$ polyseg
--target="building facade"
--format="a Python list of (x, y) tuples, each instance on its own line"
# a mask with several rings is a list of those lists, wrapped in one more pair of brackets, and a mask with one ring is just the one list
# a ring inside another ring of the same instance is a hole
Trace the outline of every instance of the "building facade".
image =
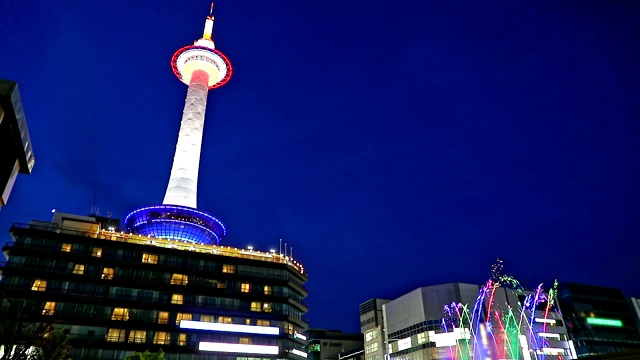
[(364, 335), (364, 356), (365, 360), (382, 360), (385, 354), (384, 333), (384, 320), (383, 305), (389, 302), (389, 300), (374, 298), (363, 303), (359, 306), (361, 331)]
[(20, 94), (17, 82), (0, 79), (0, 208), (7, 204), (9, 196), (15, 183), (18, 173), (30, 174), (33, 168), (35, 161), (31, 142), (26, 122)]
[[(34, 323), (52, 321), (60, 329), (70, 335), (73, 351), (69, 356), (74, 359), (121, 359), (134, 351), (157, 350), (162, 349), (169, 360), (233, 359), (242, 360), (263, 358), (300, 359), (305, 352), (306, 343), (298, 336), (308, 328), (303, 315), (308, 309), (303, 300), (307, 293), (304, 284), (307, 278), (301, 265), (282, 255), (213, 245), (202, 245), (121, 233), (114, 227), (117, 222), (96, 218), (57, 213), (52, 222), (33, 222), (29, 224), (14, 224), (10, 229), (13, 240), (2, 248), (8, 259), (1, 270), (0, 292), (24, 309), (34, 309), (24, 321)], [(105, 223), (112, 229), (103, 229)]]
[(640, 306), (631, 299), (627, 299), (621, 290), (612, 288), (573, 283), (561, 283), (559, 289), (559, 300), (563, 310), (564, 317), (567, 322), (570, 336), (574, 342), (578, 358), (586, 358), (590, 356), (622, 352), (636, 349), (640, 349), (640, 336), (637, 325)]

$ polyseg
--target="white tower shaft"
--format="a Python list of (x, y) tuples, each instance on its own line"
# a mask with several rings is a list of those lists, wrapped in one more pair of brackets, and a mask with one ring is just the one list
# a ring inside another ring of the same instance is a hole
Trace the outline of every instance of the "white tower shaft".
[(197, 185), (204, 121), (208, 91), (209, 74), (201, 70), (194, 70), (191, 76), (187, 94), (172, 168), (168, 185), (163, 204), (187, 206), (193, 208), (197, 208)]

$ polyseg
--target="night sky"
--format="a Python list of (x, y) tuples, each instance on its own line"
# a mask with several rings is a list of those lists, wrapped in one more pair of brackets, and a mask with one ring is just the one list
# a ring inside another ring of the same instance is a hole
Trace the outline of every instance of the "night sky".
[[(504, 259), (506, 272), (531, 289), (542, 283), (548, 288), (555, 279), (621, 288), (628, 296), (640, 296), (640, 70), (640, 5), (637, 1), (319, 0), (218, 0), (214, 41), (235, 67), (229, 84), (210, 93), (200, 170), (198, 207), (221, 218), (230, 230), (223, 244), (269, 251), (283, 239), (309, 272), (309, 326), (359, 332), (358, 305), (372, 297), (395, 298), (417, 287), (450, 282), (485, 283), (496, 258)], [(17, 1), (0, 2), (0, 78), (18, 81), (36, 158), (33, 175), (20, 175), (7, 206), (0, 211), (1, 241), (8, 241), (10, 223), (51, 219), (51, 210), (87, 215), (96, 203), (100, 214), (120, 218), (139, 207), (163, 202), (187, 88), (170, 71), (171, 54), (201, 36), (209, 1)]]

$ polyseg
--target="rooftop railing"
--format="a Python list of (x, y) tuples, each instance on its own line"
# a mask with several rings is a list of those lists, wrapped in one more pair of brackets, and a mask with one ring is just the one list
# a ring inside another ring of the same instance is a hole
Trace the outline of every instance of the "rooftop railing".
[(306, 274), (302, 265), (289, 256), (268, 252), (262, 252), (254, 250), (240, 249), (227, 246), (211, 245), (202, 245), (174, 240), (162, 239), (99, 229), (92, 231), (81, 229), (61, 227), (56, 224), (50, 224), (40, 223), (34, 224), (14, 223), (11, 229), (27, 229), (88, 237), (137, 244), (155, 246), (179, 250), (233, 257), (254, 260), (285, 264), (289, 265), (301, 274)]

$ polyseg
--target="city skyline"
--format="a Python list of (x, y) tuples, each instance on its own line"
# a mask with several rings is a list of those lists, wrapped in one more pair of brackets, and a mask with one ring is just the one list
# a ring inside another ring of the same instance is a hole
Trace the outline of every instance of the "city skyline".
[[(358, 332), (358, 305), (373, 297), (394, 298), (421, 286), (458, 282), (483, 284), (496, 257), (503, 258), (508, 272), (531, 290), (543, 281), (549, 287), (554, 279), (620, 288), (629, 296), (640, 296), (640, 287), (631, 281), (638, 272), (638, 239), (640, 134), (637, 99), (640, 76), (636, 68), (640, 45), (633, 36), (640, 32), (640, 10), (631, 2), (601, 3), (574, 2), (531, 4), (500, 4), (360, 1), (266, 2), (216, 1), (214, 38), (235, 65), (232, 82), (209, 95), (200, 168), (198, 208), (222, 218), (229, 232), (220, 245), (277, 250), (281, 238), (309, 273), (310, 326)], [(180, 4), (164, 1), (99, 5), (26, 1), (3, 5), (0, 20), (10, 30), (1, 33), (0, 78), (18, 81), (37, 160), (32, 175), (19, 179), (5, 208), (0, 211), (0, 241), (7, 242), (10, 223), (49, 218), (51, 209), (85, 215), (97, 206), (101, 215), (121, 218), (140, 206), (161, 203), (169, 176), (186, 89), (171, 73), (171, 54), (201, 33), (209, 1)]]

